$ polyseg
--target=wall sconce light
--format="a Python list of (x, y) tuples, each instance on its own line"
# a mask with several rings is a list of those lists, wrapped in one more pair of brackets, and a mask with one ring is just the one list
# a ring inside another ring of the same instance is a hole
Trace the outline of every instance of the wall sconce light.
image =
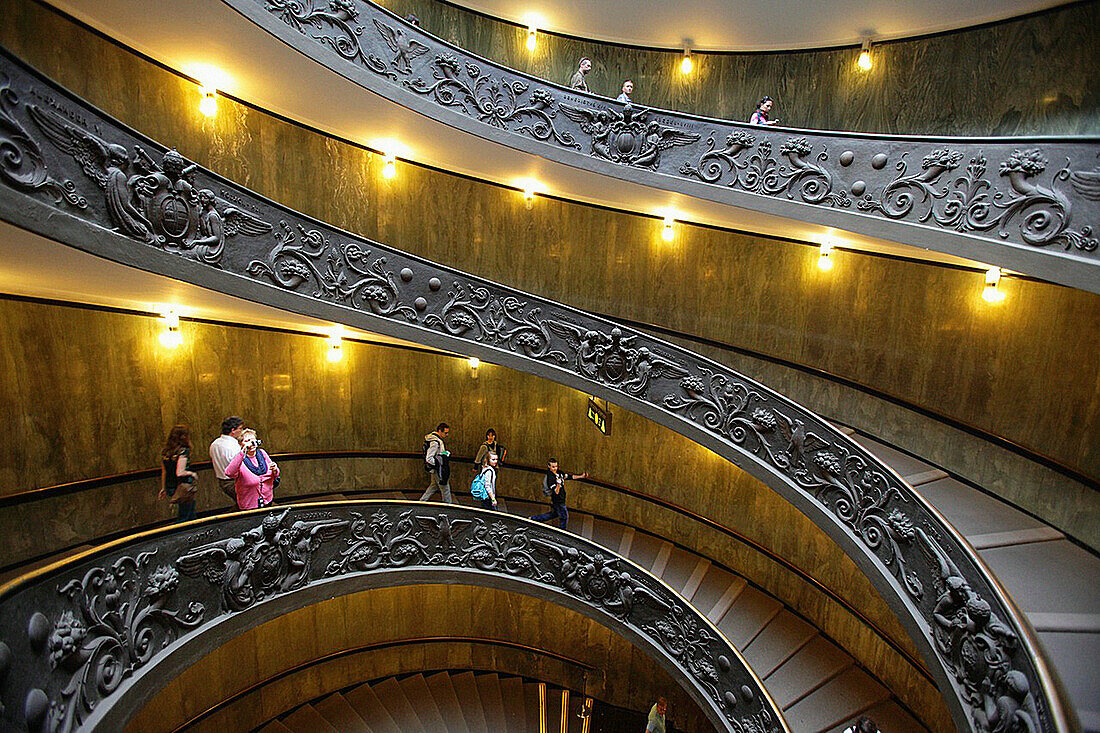
[(1005, 293), (999, 289), (999, 282), (1001, 278), (1001, 271), (999, 267), (992, 267), (986, 272), (985, 283), (982, 293), (982, 298), (988, 303), (994, 304), (1002, 302), (1005, 298)]
[(664, 219), (662, 231), (662, 239), (666, 242), (672, 242), (674, 238), (675, 234), (674, 224), (675, 222), (674, 218), (670, 216), (666, 216)]
[(396, 178), (396, 157), (391, 153), (385, 155), (385, 160), (382, 171), (383, 178), (389, 180)]
[(680, 69), (683, 74), (689, 74), (693, 71), (694, 65), (691, 50), (685, 47), (680, 65)]
[(523, 195), (525, 203), (525, 208), (529, 210), (533, 207), (533, 204), (535, 196), (535, 191), (530, 188), (524, 188)]
[(526, 47), (529, 52), (535, 51), (537, 43), (537, 30), (535, 26), (529, 26), (526, 41)]
[(209, 118), (214, 118), (217, 113), (217, 90), (210, 86), (203, 85), (200, 90), (201, 98), (199, 105), (199, 109), (202, 114)]
[(326, 340), (325, 352), (328, 361), (333, 363), (341, 361), (343, 356), (342, 345), (342, 329), (338, 328), (334, 328)]
[(160, 334), (159, 339), (162, 346), (169, 349), (174, 349), (178, 347), (182, 344), (182, 335), (180, 329), (179, 315), (175, 310), (167, 309), (162, 314), (164, 321), (164, 329)]
[(478, 375), (478, 371), (481, 363), (479, 358), (475, 357), (468, 357), (467, 362), (471, 371), (471, 376), (476, 379)]
[(834, 263), (831, 257), (833, 249), (833, 245), (832, 242), (825, 242), (820, 245), (820, 251), (818, 261), (818, 266), (820, 270), (827, 272), (833, 269)]
[(858, 68), (864, 71), (869, 71), (873, 65), (873, 61), (871, 53), (872, 43), (871, 38), (866, 38), (862, 44), (860, 53), (857, 62)]

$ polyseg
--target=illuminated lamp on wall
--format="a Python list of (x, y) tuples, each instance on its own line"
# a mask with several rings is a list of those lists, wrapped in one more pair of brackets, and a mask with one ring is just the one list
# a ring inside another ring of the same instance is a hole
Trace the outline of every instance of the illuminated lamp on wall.
[(530, 26), (528, 29), (526, 41), (526, 47), (529, 52), (535, 51), (537, 43), (537, 30), (535, 26)]
[(675, 236), (675, 229), (674, 227), (675, 221), (674, 217), (670, 215), (666, 215), (663, 220), (662, 235), (662, 239), (666, 242), (672, 242)]
[(521, 191), (524, 200), (525, 208), (529, 210), (532, 208), (537, 193), (544, 191), (545, 187), (537, 180), (533, 178), (521, 178), (513, 180), (513, 184)]
[(686, 75), (692, 73), (694, 66), (691, 49), (685, 47), (680, 66), (681, 72)]
[(479, 357), (470, 357), (466, 360), (471, 372), (471, 377), (475, 379), (478, 377), (479, 369), (481, 363)]
[(342, 329), (335, 327), (327, 338), (325, 349), (326, 357), (329, 362), (335, 363), (341, 361), (343, 357), (342, 342), (343, 336)]
[(832, 254), (834, 246), (831, 240), (821, 243), (818, 261), (818, 268), (823, 271), (827, 272), (832, 270), (834, 265), (832, 258)]
[(982, 293), (983, 300), (991, 304), (996, 304), (1002, 302), (1005, 298), (1005, 292), (999, 288), (999, 284), (1001, 277), (1001, 271), (999, 267), (992, 267), (986, 272), (985, 281)]
[(382, 170), (382, 177), (389, 180), (396, 178), (396, 157), (392, 154), (387, 154), (385, 157), (385, 161)]
[(162, 346), (169, 349), (177, 349), (183, 342), (180, 326), (179, 314), (173, 308), (166, 308), (161, 311), (164, 322), (164, 327), (159, 336), (159, 340)]
[(204, 85), (200, 89), (201, 98), (199, 104), (199, 109), (202, 114), (209, 118), (214, 118), (217, 114), (217, 90), (213, 87)]
[(857, 60), (857, 67), (864, 71), (869, 71), (873, 66), (873, 61), (871, 53), (872, 43), (871, 38), (866, 38), (862, 44), (860, 53)]

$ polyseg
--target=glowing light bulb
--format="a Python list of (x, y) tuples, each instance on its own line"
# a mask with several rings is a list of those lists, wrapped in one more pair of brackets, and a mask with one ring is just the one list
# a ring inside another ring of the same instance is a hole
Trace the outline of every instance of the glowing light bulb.
[(982, 293), (982, 298), (987, 302), (992, 304), (1001, 303), (1005, 298), (1005, 293), (999, 289), (999, 283), (1001, 276), (1001, 271), (999, 267), (992, 267), (986, 272), (985, 283)]
[(680, 69), (683, 74), (689, 74), (693, 71), (694, 65), (690, 50), (685, 49), (681, 62)]
[(528, 51), (532, 52), (536, 49), (537, 41), (537, 29), (533, 26), (529, 27), (526, 42), (526, 47)]
[(674, 225), (675, 221), (672, 217), (665, 217), (662, 230), (662, 239), (667, 242), (672, 242), (675, 235)]
[(864, 71), (867, 71), (871, 69), (873, 65), (873, 60), (871, 54), (871, 43), (870, 39), (866, 39), (863, 43), (861, 49), (857, 62), (858, 68)]
[(202, 97), (199, 104), (199, 110), (205, 116), (211, 118), (215, 117), (217, 113), (217, 92), (214, 88), (204, 86), (201, 90)]
[(326, 340), (326, 356), (328, 361), (333, 363), (341, 361), (343, 356), (342, 343), (342, 329), (335, 328)]
[(834, 263), (831, 257), (833, 246), (831, 243), (827, 242), (820, 245), (820, 252), (818, 262), (818, 268), (826, 272), (833, 270)]
[(396, 158), (392, 155), (387, 155), (383, 166), (382, 173), (383, 178), (390, 180), (396, 178)]
[(179, 315), (173, 310), (168, 310), (163, 313), (164, 321), (164, 329), (160, 334), (159, 339), (162, 346), (169, 349), (174, 349), (178, 347), (182, 344), (182, 335), (180, 329)]
[(479, 367), (481, 362), (479, 358), (475, 357), (470, 357), (466, 360), (468, 364), (471, 369), (476, 371)]

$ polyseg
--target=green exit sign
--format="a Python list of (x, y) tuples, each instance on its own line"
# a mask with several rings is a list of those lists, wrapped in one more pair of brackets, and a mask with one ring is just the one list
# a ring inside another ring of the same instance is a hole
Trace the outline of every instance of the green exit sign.
[(589, 398), (587, 414), (588, 418), (597, 428), (602, 434), (606, 436), (610, 435), (612, 416), (610, 411), (602, 408), (593, 400)]

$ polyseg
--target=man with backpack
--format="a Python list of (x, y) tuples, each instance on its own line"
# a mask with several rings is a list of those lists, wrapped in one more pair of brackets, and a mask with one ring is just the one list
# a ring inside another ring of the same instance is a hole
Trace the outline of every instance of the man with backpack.
[(449, 453), (445, 448), (444, 439), (448, 436), (450, 428), (447, 423), (440, 423), (435, 430), (425, 436), (423, 448), (424, 452), (425, 470), (430, 474), (430, 484), (418, 500), (426, 501), (432, 497), (436, 491), (440, 492), (445, 503), (453, 503), (449, 481), (450, 472)]
[(478, 501), (483, 509), (494, 509), (498, 506), (495, 494), (495, 488), (497, 471), (498, 457), (495, 452), (487, 452), (482, 460), (481, 470), (471, 483), (471, 493), (474, 499)]
[(560, 528), (565, 529), (568, 521), (568, 512), (566, 506), (566, 498), (565, 481), (570, 480), (587, 478), (588, 474), (584, 473), (576, 475), (558, 471), (558, 463), (556, 458), (550, 458), (548, 462), (548, 468), (544, 475), (542, 489), (544, 495), (549, 497), (551, 504), (550, 511), (530, 518), (535, 521), (545, 521), (558, 516)]

